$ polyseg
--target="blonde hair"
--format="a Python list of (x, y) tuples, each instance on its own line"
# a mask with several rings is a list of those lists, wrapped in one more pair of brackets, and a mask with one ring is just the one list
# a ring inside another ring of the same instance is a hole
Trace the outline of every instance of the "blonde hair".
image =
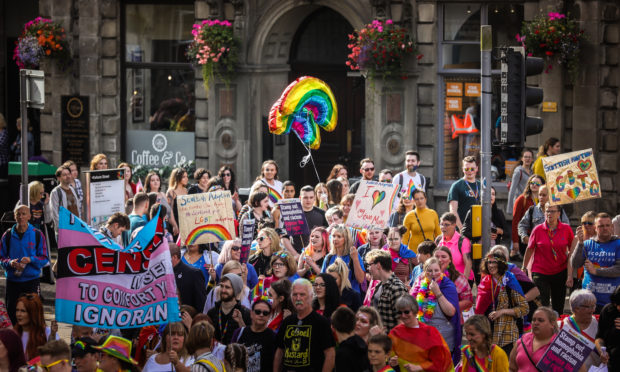
[(107, 160), (107, 156), (105, 154), (101, 153), (97, 154), (92, 158), (90, 165), (90, 170), (96, 170), (97, 164), (102, 160)]
[[(331, 236), (335, 233), (339, 233), (343, 235), (344, 239), (344, 247), (343, 256), (347, 256), (350, 252), (350, 248), (352, 244), (352, 239), (346, 226), (342, 224), (339, 224), (332, 227)], [(336, 248), (333, 244), (332, 238), (330, 241), (330, 253), (334, 255), (338, 255)]]
[(29, 200), (32, 205), (33, 201), (33, 200), (40, 199), (38, 200), (42, 199), (40, 194), (44, 191), (44, 184), (39, 181), (33, 181), (28, 184), (29, 190)]
[(326, 268), (327, 273), (335, 273), (339, 275), (341, 279), (341, 283), (339, 288), (340, 294), (347, 288), (352, 288), (351, 283), (349, 279), (349, 269), (347, 264), (340, 258), (336, 258), (334, 262)]
[(438, 259), (434, 257), (431, 257), (425, 261), (423, 267), (423, 271), (426, 272), (429, 267), (434, 264), (438, 264), (436, 265), (440, 266)]
[[(273, 254), (281, 250), (280, 245), (280, 239), (278, 234), (274, 229), (270, 228), (264, 228), (259, 231), (259, 234), (262, 233), (268, 237), (270, 239), (271, 243), (270, 245), (271, 249), (271, 254)], [(262, 247), (261, 249), (259, 245), (257, 248), (257, 253), (261, 253), (263, 252)]]

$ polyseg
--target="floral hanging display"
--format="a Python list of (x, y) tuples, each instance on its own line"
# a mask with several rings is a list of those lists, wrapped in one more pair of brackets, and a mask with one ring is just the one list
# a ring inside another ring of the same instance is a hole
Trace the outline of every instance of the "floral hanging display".
[(43, 58), (51, 58), (57, 61), (61, 69), (65, 69), (70, 64), (70, 51), (64, 28), (58, 23), (46, 18), (39, 17), (25, 24), (24, 30), (17, 40), (14, 51), (13, 58), (20, 69), (38, 69)]
[(577, 21), (564, 14), (554, 12), (550, 12), (546, 15), (541, 15), (531, 21), (524, 21), (522, 25), (521, 34), (517, 34), (516, 38), (524, 47), (528, 56), (535, 56), (544, 58), (547, 63), (546, 72), (548, 73), (552, 68), (554, 62), (565, 66), (570, 77), (574, 81), (579, 71), (580, 63), (579, 59), (582, 48), (586, 38), (583, 31), (579, 26)]
[[(403, 59), (407, 56), (415, 53), (415, 45), (408, 31), (404, 28), (395, 24), (391, 19), (384, 21), (376, 20), (359, 30), (348, 36), (350, 41), (348, 47), (350, 50), (346, 64), (352, 70), (360, 70), (365, 71), (369, 79), (373, 79), (380, 76), (384, 79), (389, 78), (399, 78), (406, 79), (407, 77), (402, 73)], [(416, 57), (420, 59), (422, 55)]]
[(238, 57), (238, 50), (240, 42), (233, 32), (232, 25), (229, 21), (211, 20), (205, 20), (192, 26), (193, 41), (188, 48), (187, 55), (192, 61), (202, 66), (202, 73), (205, 92), (209, 93), (209, 86), (215, 74), (227, 84), (229, 83), (235, 70)]

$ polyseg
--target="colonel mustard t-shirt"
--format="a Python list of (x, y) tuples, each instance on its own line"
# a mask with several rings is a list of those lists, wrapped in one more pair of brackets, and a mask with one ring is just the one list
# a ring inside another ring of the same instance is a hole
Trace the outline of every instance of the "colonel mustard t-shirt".
[(324, 350), (335, 346), (335, 342), (331, 331), (330, 322), (324, 317), (314, 311), (300, 321), (296, 315), (291, 315), (284, 320), (278, 332), (276, 339), (276, 347), (283, 349), (282, 364), (284, 371), (321, 371), (324, 360)]

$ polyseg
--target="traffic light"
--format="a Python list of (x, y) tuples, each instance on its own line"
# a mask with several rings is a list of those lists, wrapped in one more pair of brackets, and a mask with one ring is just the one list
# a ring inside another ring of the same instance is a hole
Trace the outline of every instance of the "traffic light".
[(542, 73), (544, 66), (544, 62), (541, 58), (525, 56), (524, 49), (520, 47), (503, 49), (501, 68), (501, 142), (523, 146), (527, 136), (542, 133), (543, 123), (541, 118), (527, 116), (527, 107), (541, 103), (543, 99), (543, 88), (531, 87), (527, 85), (527, 77)]

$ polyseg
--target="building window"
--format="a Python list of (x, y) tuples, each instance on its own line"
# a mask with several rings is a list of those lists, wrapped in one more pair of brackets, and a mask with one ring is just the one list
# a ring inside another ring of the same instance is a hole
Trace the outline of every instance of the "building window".
[(127, 130), (194, 131), (194, 70), (185, 55), (185, 50), (192, 38), (191, 31), (194, 20), (194, 4), (145, 4), (124, 4), (124, 21), (125, 29), (124, 36), (125, 98), (127, 110), (125, 116)]
[[(193, 158), (194, 146), (187, 146), (188, 141), (193, 142), (193, 133), (195, 129), (195, 71), (184, 53), (192, 38), (191, 31), (195, 18), (193, 1), (157, 2), (152, 4), (137, 1), (124, 3), (122, 8), (123, 40), (122, 82), (124, 99), (123, 105), (124, 113), (123, 117), (125, 150), (124, 158), (135, 164), (155, 167), (174, 166)], [(177, 143), (181, 148), (175, 148)]]
[[(455, 3), (445, 3), (440, 8), (439, 46), (438, 51), (440, 64), (438, 70), (440, 86), (439, 93), (439, 105), (440, 109), (439, 122), (440, 133), (439, 140), (439, 161), (440, 182), (446, 185), (463, 176), (460, 163), (463, 156), (472, 155), (479, 157), (480, 143), (480, 25), (489, 24), (493, 27), (493, 48), (517, 45), (514, 36), (519, 32), (523, 16), (523, 6), (519, 4)], [(495, 58), (493, 62), (492, 139), (492, 175), (494, 181), (504, 181), (509, 174), (520, 149), (510, 148), (500, 145), (498, 141), (499, 135), (498, 120), (500, 109), (500, 62)], [(494, 56), (500, 54), (494, 49)]]

